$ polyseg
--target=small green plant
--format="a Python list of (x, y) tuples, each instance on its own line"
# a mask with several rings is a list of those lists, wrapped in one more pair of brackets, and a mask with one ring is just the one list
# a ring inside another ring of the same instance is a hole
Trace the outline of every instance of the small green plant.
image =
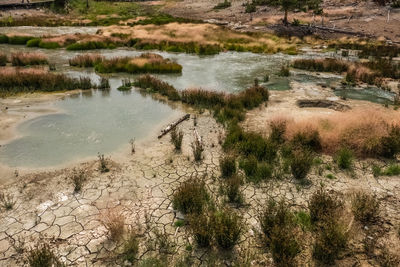
[(187, 223), (183, 220), (178, 219), (174, 224), (175, 227), (182, 227)]
[(372, 167), (373, 176), (376, 177), (380, 177), (378, 176), (382, 175), (382, 168), (379, 166), (375, 164), (373, 164)]
[(242, 232), (242, 223), (241, 218), (237, 215), (231, 210), (226, 209), (218, 211), (214, 214), (213, 224), (215, 239), (219, 247), (226, 249), (231, 249), (238, 241)]
[(302, 211), (295, 212), (295, 218), (296, 222), (300, 225), (303, 230), (307, 230), (307, 231), (311, 230), (311, 218), (309, 213), (301, 210)]
[(292, 175), (297, 179), (301, 180), (305, 178), (309, 172), (312, 166), (313, 158), (313, 156), (311, 152), (307, 150), (295, 150), (297, 151), (293, 151), (293, 155), (290, 161), (290, 166)]
[(170, 131), (171, 139), (170, 138), (171, 142), (174, 145), (175, 149), (175, 150), (180, 151), (182, 146), (183, 135), (184, 135), (182, 131), (181, 131), (176, 127), (175, 127)]
[(378, 200), (377, 200), (375, 196), (368, 194), (364, 192), (358, 192), (353, 195), (351, 203), (352, 205), (352, 210), (354, 215), (357, 220), (363, 223), (369, 223), (375, 221), (376, 219), (379, 215), (379, 208), (380, 204)]
[(74, 186), (74, 193), (77, 193), (81, 191), (83, 184), (86, 180), (87, 178), (85, 173), (84, 170), (78, 170), (74, 169), (71, 175), (70, 179), (72, 182)]
[(135, 231), (131, 230), (128, 235), (127, 239), (124, 242), (122, 251), (123, 259), (131, 263), (134, 263), (136, 259), (137, 255), (139, 251), (139, 242), (137, 233)]
[(342, 148), (336, 153), (335, 160), (337, 164), (340, 169), (349, 169), (352, 167), (353, 163), (353, 153), (350, 149), (346, 148)]
[(330, 173), (326, 175), (326, 179), (327, 178), (332, 180), (336, 178), (333, 174)]
[(105, 157), (104, 154), (100, 154), (100, 152), (98, 155), (100, 170), (101, 173), (109, 172), (109, 169), (107, 165), (108, 165), (108, 161)]
[(47, 243), (42, 243), (44, 244), (37, 244), (36, 247), (29, 252), (27, 257), (27, 261), (30, 267), (61, 267), (65, 266), (56, 256)]
[(247, 177), (250, 177), (256, 174), (257, 170), (258, 164), (257, 158), (254, 156), (250, 156), (240, 161), (239, 166), (245, 173)]
[(236, 160), (234, 156), (230, 155), (229, 155), (220, 159), (220, 164), (221, 176), (225, 178), (226, 178), (230, 177), (236, 173)]
[(201, 213), (209, 200), (209, 195), (206, 188), (205, 183), (194, 179), (190, 179), (182, 183), (180, 187), (176, 190), (173, 196), (172, 202), (174, 209), (178, 210), (186, 214), (193, 213)]

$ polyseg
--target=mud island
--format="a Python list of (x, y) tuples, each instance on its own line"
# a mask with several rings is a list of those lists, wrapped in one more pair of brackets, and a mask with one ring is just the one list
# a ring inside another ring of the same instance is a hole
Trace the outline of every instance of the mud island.
[(97, 1), (87, 0), (22, 1), (6, 0), (0, 7), (0, 266), (329, 266), (399, 266), (400, 236), (400, 90), (399, 1), (277, 1), (267, 0), (237, 1)]

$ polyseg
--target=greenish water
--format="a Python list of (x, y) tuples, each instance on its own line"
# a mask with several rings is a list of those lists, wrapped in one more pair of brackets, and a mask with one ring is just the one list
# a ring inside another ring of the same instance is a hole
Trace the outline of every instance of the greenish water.
[[(181, 112), (173, 109), (169, 106), (142, 95), (134, 90), (127, 92), (120, 92), (116, 90), (123, 78), (129, 78), (133, 80), (136, 76), (127, 74), (112, 74), (107, 76), (110, 80), (112, 89), (108, 91), (90, 91), (74, 97), (68, 97), (53, 104), (55, 108), (60, 109), (60, 113), (43, 116), (22, 123), (17, 129), (21, 137), (5, 145), (0, 148), (0, 162), (13, 167), (39, 167), (54, 166), (72, 161), (96, 156), (98, 152), (107, 154), (115, 151), (128, 144), (129, 140), (134, 137), (139, 141), (145, 138), (162, 124), (166, 124), (174, 116), (178, 116)], [(272, 90), (289, 90), (291, 81), (307, 84), (317, 84), (328, 87), (333, 83), (339, 83), (342, 77), (334, 75), (318, 75), (306, 72), (292, 71), (290, 77), (280, 77), (276, 75), (283, 65), (300, 56), (292, 56), (280, 54), (268, 55), (230, 52), (212, 56), (202, 56), (161, 52), (154, 51), (162, 56), (176, 61), (183, 66), (182, 74), (156, 75), (181, 90), (188, 88), (198, 88), (235, 93), (251, 86), (256, 78)], [(40, 51), (48, 55), (50, 62), (55, 62), (57, 71), (66, 73), (71, 76), (89, 76), (93, 81), (98, 81), (100, 77), (91, 69), (84, 69), (72, 68), (68, 66), (68, 60), (78, 54), (87, 52), (76, 52), (61, 50), (46, 50), (18, 46), (0, 45), (0, 50), (8, 54), (19, 51)], [(389, 94), (383, 94), (381, 90), (369, 89), (360, 90), (349, 89), (346, 97), (380, 103), (393, 97)], [(125, 49), (95, 51), (107, 57), (134, 56), (143, 53), (133, 50)], [(266, 74), (271, 78), (267, 83), (262, 82)]]

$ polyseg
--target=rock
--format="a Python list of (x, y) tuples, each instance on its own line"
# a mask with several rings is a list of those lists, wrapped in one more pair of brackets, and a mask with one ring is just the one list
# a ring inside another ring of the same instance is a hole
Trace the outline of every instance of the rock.
[(329, 100), (319, 99), (309, 100), (305, 99), (303, 100), (298, 100), (296, 103), (298, 106), (302, 108), (307, 107), (311, 107), (328, 108), (339, 111), (343, 111), (351, 109), (350, 106), (346, 105), (333, 101)]

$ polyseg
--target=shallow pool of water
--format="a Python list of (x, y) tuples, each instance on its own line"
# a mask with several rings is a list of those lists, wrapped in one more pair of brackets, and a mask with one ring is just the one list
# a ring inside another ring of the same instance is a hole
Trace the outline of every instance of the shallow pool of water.
[(22, 123), (18, 128), (18, 132), (22, 133), (22, 137), (2, 146), (0, 150), (0, 161), (12, 167), (40, 167), (53, 166), (80, 159), (95, 156), (98, 152), (107, 154), (115, 151), (128, 144), (131, 138), (141, 140), (147, 137), (163, 124), (167, 123), (173, 117), (179, 116), (182, 112), (173, 109), (169, 106), (154, 100), (148, 96), (143, 96), (136, 91), (122, 92), (115, 90), (120, 84), (120, 79), (110, 79), (112, 89), (104, 91), (95, 90), (91, 91), (86, 91), (82, 94), (71, 96), (55, 103), (55, 107), (61, 109), (60, 113), (42, 116)]

